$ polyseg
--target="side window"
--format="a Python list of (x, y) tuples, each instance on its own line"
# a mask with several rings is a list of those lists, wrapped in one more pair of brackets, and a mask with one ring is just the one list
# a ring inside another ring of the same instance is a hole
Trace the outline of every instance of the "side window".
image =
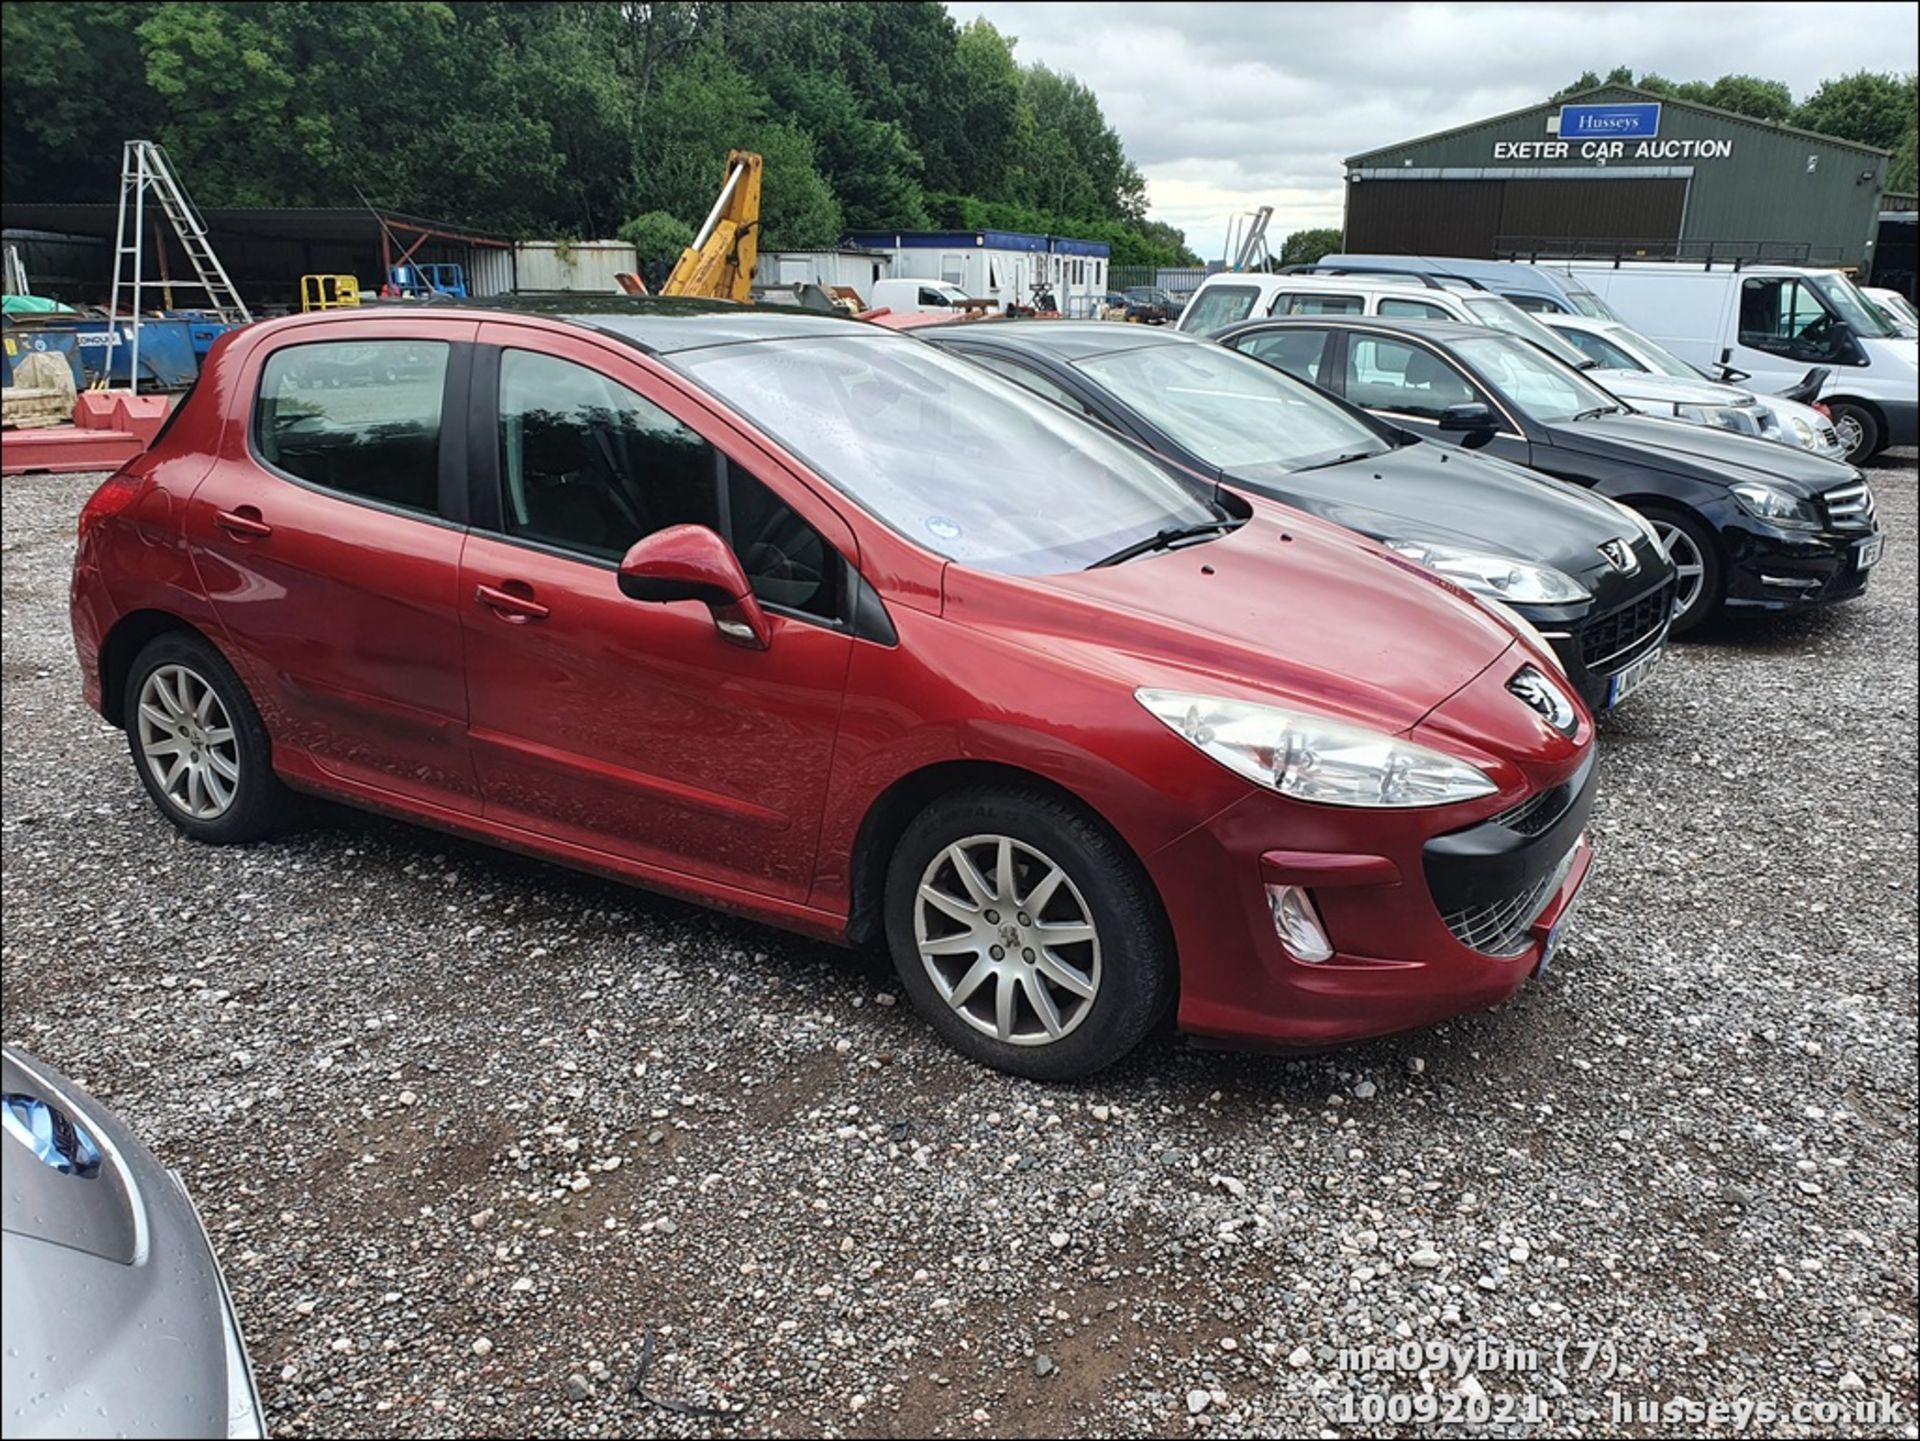
[(1319, 383), (1322, 358), (1329, 333), (1321, 330), (1290, 329), (1243, 337), (1237, 344), (1240, 350), (1299, 379), (1312, 383)]
[(1283, 292), (1276, 295), (1269, 309), (1269, 315), (1335, 315), (1364, 313), (1364, 299), (1357, 295), (1331, 295), (1316, 293), (1291, 293)]
[(1423, 319), (1437, 319), (1444, 320), (1452, 318), (1444, 308), (1427, 301), (1391, 297), (1380, 300), (1377, 313), (1383, 316), (1396, 316)]
[(758, 598), (766, 604), (833, 622), (843, 613), (844, 565), (837, 551), (769, 488), (649, 400), (587, 367), (538, 353), (511, 349), (501, 353), (500, 452), (504, 525), (508, 535), (607, 560), (618, 560), (637, 539), (674, 524), (701, 524), (719, 531), (732, 545)]
[(500, 454), (504, 524), (508, 535), (616, 561), (638, 538), (679, 522), (718, 527), (714, 452), (704, 440), (636, 393), (583, 366), (528, 351), (509, 349), (502, 353), (500, 373)]
[(1411, 416), (1437, 420), (1445, 409), (1454, 405), (1471, 403), (1479, 399), (1469, 381), (1431, 351), (1412, 344), (1384, 338), (1350, 336), (1347, 349), (1346, 383), (1347, 399), (1366, 408), (1394, 411)]
[(383, 341), (296, 344), (276, 350), (265, 361), (254, 417), (255, 441), (260, 457), (269, 465), (300, 480), (349, 496), (431, 515), (438, 513), (438, 454), (445, 383), (451, 347), (447, 342)]
[(1800, 360), (1816, 361), (1835, 358), (1841, 345), (1834, 318), (1809, 285), (1797, 277), (1752, 278), (1743, 282), (1738, 337), (1743, 345)]
[(1548, 297), (1529, 293), (1508, 294), (1504, 297), (1521, 310), (1534, 314), (1557, 314), (1564, 313), (1563, 308)]
[(924, 286), (919, 289), (917, 304), (924, 306), (932, 306), (939, 309), (950, 309), (950, 301), (939, 291)]
[(962, 350), (967, 359), (1009, 379), (1038, 395), (1057, 404), (1078, 415), (1092, 414), (1079, 399), (1044, 375), (1024, 365), (1000, 357), (971, 350)]

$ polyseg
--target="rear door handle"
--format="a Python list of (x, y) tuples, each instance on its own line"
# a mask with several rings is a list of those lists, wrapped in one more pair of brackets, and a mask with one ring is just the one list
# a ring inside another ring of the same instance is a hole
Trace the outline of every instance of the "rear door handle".
[(244, 539), (262, 539), (272, 536), (273, 528), (261, 519), (260, 512), (252, 506), (243, 506), (233, 511), (223, 510), (216, 513), (215, 521), (220, 528), (237, 538)]
[(481, 584), (476, 586), (475, 600), (493, 610), (504, 619), (520, 621), (542, 619), (549, 615), (549, 608), (532, 599), (531, 589), (520, 582), (506, 582), (505, 584), (519, 587), (524, 594), (512, 590)]

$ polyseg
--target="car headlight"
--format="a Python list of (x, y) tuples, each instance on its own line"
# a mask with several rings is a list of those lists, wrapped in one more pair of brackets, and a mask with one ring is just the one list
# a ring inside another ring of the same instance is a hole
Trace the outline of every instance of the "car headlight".
[(1587, 600), (1590, 593), (1574, 579), (1557, 569), (1498, 554), (1474, 552), (1448, 546), (1404, 539), (1390, 539), (1384, 542), (1393, 551), (1441, 574), (1477, 596), (1512, 603), (1557, 604)]
[(1339, 806), (1390, 808), (1436, 806), (1494, 794), (1496, 786), (1478, 767), (1402, 738), (1318, 715), (1243, 701), (1182, 692), (1142, 688), (1134, 693), (1137, 700), (1167, 727), (1214, 760), (1255, 783), (1296, 799)]
[(1804, 419), (1796, 415), (1790, 418), (1795, 438), (1798, 444), (1804, 448), (1818, 449), (1819, 445), (1817, 433)]
[(1731, 485), (1730, 489), (1740, 506), (1753, 516), (1777, 524), (1791, 526), (1818, 527), (1821, 519), (1812, 501), (1767, 484), (1756, 482), (1742, 482)]
[(1675, 403), (1674, 410), (1676, 418), (1695, 424), (1750, 434), (1755, 433), (1752, 419), (1739, 410), (1731, 407), (1717, 406), (1706, 406)]

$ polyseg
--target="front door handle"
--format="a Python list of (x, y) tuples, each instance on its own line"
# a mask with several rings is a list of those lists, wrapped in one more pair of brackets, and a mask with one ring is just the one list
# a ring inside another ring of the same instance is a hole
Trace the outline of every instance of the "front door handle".
[(547, 618), (550, 609), (533, 599), (531, 589), (522, 582), (509, 581), (498, 587), (481, 584), (476, 587), (474, 600), (491, 609), (503, 619), (518, 622)]
[(234, 510), (222, 510), (217, 512), (215, 520), (219, 527), (237, 539), (264, 539), (273, 535), (272, 527), (264, 522), (259, 511), (251, 505), (243, 505)]

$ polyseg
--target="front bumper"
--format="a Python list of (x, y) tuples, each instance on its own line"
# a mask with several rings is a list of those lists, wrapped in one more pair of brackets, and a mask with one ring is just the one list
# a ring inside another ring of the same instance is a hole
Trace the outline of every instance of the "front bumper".
[[(1675, 592), (1670, 566), (1662, 564), (1657, 572), (1649, 564), (1642, 574), (1651, 581), (1636, 588), (1618, 587), (1589, 603), (1586, 613), (1570, 619), (1565, 608), (1514, 607), (1542, 632), (1562, 664), (1567, 680), (1591, 711), (1602, 711), (1614, 704), (1614, 679), (1664, 648), (1672, 617)], [(1652, 559), (1651, 554), (1642, 556), (1643, 565)]]
[(1868, 526), (1814, 530), (1782, 528), (1758, 521), (1729, 501), (1729, 512), (1709, 518), (1719, 521), (1727, 559), (1725, 603), (1729, 610), (1774, 611), (1800, 610), (1853, 598), (1866, 591), (1875, 565), (1861, 565), (1863, 556), (1878, 556), (1885, 542), (1876, 521)]
[[(1180, 1028), (1192, 1034), (1234, 1043), (1312, 1049), (1405, 1030), (1502, 1003), (1523, 985), (1544, 960), (1554, 928), (1585, 882), (1593, 855), (1585, 831), (1596, 771), (1589, 727), (1581, 749), (1538, 771), (1533, 789), (1518, 801), (1479, 803), (1483, 818), (1462, 826), (1450, 813), (1468, 806), (1372, 815), (1295, 805), (1269, 794), (1250, 796), (1150, 858), (1149, 866), (1171, 913), (1181, 960)], [(1269, 884), (1307, 888), (1335, 954), (1325, 962), (1301, 962), (1280, 943), (1267, 901)], [(1377, 833), (1364, 850), (1354, 843), (1369, 822)], [(1302, 811), (1316, 824), (1302, 832)]]

